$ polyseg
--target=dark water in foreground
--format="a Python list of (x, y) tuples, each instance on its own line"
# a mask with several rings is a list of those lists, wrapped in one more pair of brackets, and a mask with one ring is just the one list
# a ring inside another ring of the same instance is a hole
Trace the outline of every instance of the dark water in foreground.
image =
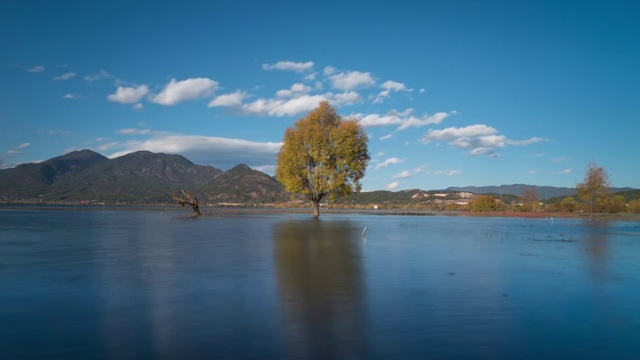
[[(80, 359), (180, 358), (289, 359), (429, 358), (526, 359), (555, 358), (640, 358), (640, 223), (626, 222), (599, 223), (581, 220), (527, 221), (510, 219), (425, 216), (325, 215), (316, 223), (307, 215), (258, 213), (189, 219), (181, 212), (139, 211), (36, 211), (0, 210), (0, 359), (51, 358)], [(366, 239), (360, 236), (366, 225)]]

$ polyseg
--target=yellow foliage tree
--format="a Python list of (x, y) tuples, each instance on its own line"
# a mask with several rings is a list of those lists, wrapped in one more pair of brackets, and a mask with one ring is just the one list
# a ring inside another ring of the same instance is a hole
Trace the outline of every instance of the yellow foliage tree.
[(368, 138), (365, 132), (356, 120), (344, 120), (327, 101), (322, 101), (318, 107), (285, 131), (282, 147), (278, 155), (276, 177), (284, 186), (287, 191), (302, 194), (313, 204), (314, 217), (319, 217), (319, 209), (321, 200), (327, 196), (344, 196), (361, 190), (360, 180), (364, 175), (370, 157), (368, 153)]
[(589, 214), (591, 219), (594, 208), (594, 201), (598, 198), (609, 194), (609, 190), (610, 182), (609, 175), (604, 167), (599, 166), (594, 162), (592, 161), (587, 164), (584, 181), (577, 184), (577, 195), (581, 199), (589, 204), (590, 213)]

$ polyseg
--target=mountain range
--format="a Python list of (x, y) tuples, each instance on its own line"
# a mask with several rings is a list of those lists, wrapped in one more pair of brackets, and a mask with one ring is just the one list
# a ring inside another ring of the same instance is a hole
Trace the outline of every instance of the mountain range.
[[(87, 149), (73, 152), (38, 163), (28, 163), (0, 171), (0, 202), (103, 202), (129, 204), (171, 203), (171, 194), (183, 190), (189, 190), (196, 194), (202, 204), (231, 204), (235, 205), (272, 204), (300, 198), (286, 192), (283, 187), (275, 178), (242, 164), (225, 171), (209, 166), (197, 165), (180, 155), (139, 151), (111, 159)], [(464, 197), (463, 193), (484, 194), (493, 194), (505, 196), (521, 196), (525, 189), (533, 185), (515, 184), (510, 185), (475, 187), (450, 187), (446, 189), (426, 191), (418, 189), (393, 192), (389, 191), (362, 192), (347, 199), (339, 199), (339, 203), (361, 204), (384, 203), (408, 203), (436, 198), (453, 200)], [(545, 186), (535, 186), (539, 197), (545, 199), (575, 195), (575, 188), (568, 188)], [(637, 190), (629, 188), (613, 188), (612, 192), (625, 192), (634, 198)]]
[(268, 175), (251, 169), (244, 165), (238, 165), (226, 172), (211, 166), (196, 165), (182, 156), (142, 151), (131, 153), (117, 158), (111, 159), (90, 150), (80, 150), (39, 163), (22, 164), (14, 168), (0, 170), (0, 200), (9, 201), (28, 201), (69, 202), (86, 201), (126, 203), (164, 203), (171, 202), (171, 194), (183, 190), (189, 190), (199, 195), (200, 199), (205, 201), (243, 203), (260, 203), (277, 201), (288, 197), (280, 183)]

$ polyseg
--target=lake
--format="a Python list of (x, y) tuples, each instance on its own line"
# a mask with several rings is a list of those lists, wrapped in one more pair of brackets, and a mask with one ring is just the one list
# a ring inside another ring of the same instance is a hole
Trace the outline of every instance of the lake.
[(587, 359), (627, 359), (640, 357), (640, 223), (619, 221), (602, 222), (577, 219), (525, 219), (442, 216), (411, 216), (342, 214), (323, 214), (318, 222), (306, 214), (261, 211), (248, 213), (223, 212), (193, 220), (187, 211), (147, 210), (11, 209), (0, 209), (0, 359), (60, 358), (69, 359), (213, 358), (254, 359), (407, 359), (411, 358), (516, 359), (564, 358)]

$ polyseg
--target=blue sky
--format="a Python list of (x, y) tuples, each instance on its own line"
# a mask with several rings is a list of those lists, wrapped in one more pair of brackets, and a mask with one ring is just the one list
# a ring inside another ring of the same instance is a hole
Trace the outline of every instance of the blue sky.
[(370, 137), (369, 148), (372, 159), (363, 182), (364, 190), (442, 189), (449, 186), (494, 185), (518, 183), (572, 187), (583, 178), (585, 165), (592, 159), (609, 171), (613, 186), (640, 187), (637, 147), (640, 130), (640, 4), (634, 1), (329, 1), (317, 2), (295, 1), (114, 1), (104, 2), (8, 0), (0, 3), (0, 124), (0, 168), (43, 160), (85, 147), (111, 157), (142, 149), (181, 154), (197, 164), (208, 164), (225, 170), (241, 162), (272, 175), (284, 130), (324, 100), (329, 100), (345, 118), (357, 117)]

